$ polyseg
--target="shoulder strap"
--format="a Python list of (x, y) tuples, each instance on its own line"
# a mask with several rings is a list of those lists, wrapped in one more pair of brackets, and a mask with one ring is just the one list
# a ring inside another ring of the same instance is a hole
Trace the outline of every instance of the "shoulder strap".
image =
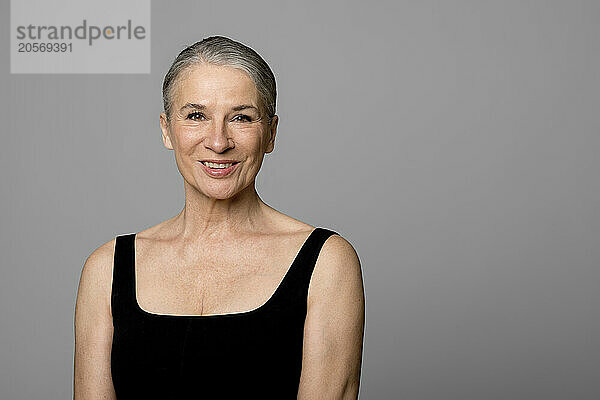
[(135, 294), (133, 292), (133, 267), (135, 254), (134, 251), (134, 244), (135, 233), (116, 236), (115, 243), (113, 269), (113, 276), (111, 300), (111, 306), (113, 318), (118, 318), (125, 312), (130, 309), (131, 302)]
[(291, 302), (293, 306), (299, 306), (305, 311), (307, 301), (308, 289), (316, 261), (324, 243), (329, 237), (338, 232), (317, 226), (310, 235), (305, 242), (299, 252), (290, 269), (286, 278), (285, 287), (283, 291), (284, 302)]

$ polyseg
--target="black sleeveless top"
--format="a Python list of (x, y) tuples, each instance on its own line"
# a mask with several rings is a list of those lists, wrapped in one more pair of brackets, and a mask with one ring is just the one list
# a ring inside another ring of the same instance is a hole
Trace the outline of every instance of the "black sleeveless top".
[(308, 286), (317, 257), (324, 242), (334, 231), (318, 227), (308, 236), (273, 295), (260, 307), (247, 312), (198, 316), (184, 316), (148, 313), (140, 308), (135, 295), (135, 270), (134, 233), (116, 236), (111, 302), (114, 329), (111, 356), (111, 373), (117, 400), (141, 399), (296, 399), (302, 364), (303, 330), (306, 315)]

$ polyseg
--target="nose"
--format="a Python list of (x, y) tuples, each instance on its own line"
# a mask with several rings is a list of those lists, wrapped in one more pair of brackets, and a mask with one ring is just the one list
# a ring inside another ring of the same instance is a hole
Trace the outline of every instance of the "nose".
[(205, 140), (205, 147), (210, 149), (217, 153), (221, 153), (233, 146), (229, 143), (232, 142), (229, 137), (229, 134), (226, 123), (222, 120), (215, 122), (213, 126), (207, 133)]

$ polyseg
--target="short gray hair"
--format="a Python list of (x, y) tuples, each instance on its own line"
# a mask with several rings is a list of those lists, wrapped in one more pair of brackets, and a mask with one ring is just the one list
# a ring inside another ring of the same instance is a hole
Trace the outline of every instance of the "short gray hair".
[(223, 36), (211, 36), (193, 44), (181, 51), (172, 64), (164, 78), (162, 90), (164, 112), (169, 122), (171, 113), (173, 90), (181, 73), (189, 67), (203, 62), (216, 65), (228, 66), (242, 70), (248, 74), (255, 84), (259, 95), (260, 104), (270, 124), (276, 112), (276, 84), (274, 75), (269, 66), (259, 54), (248, 46)]

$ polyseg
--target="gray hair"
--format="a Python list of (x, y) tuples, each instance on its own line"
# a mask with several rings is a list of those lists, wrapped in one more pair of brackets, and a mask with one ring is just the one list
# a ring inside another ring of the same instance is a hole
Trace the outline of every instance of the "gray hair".
[(248, 74), (256, 86), (259, 96), (260, 106), (267, 117), (269, 124), (275, 115), (276, 109), (276, 84), (274, 75), (269, 66), (259, 54), (248, 46), (223, 36), (211, 36), (189, 46), (180, 52), (173, 62), (163, 81), (162, 94), (164, 111), (169, 122), (171, 114), (173, 90), (179, 76), (186, 68), (203, 62), (223, 66), (228, 66), (242, 70)]

